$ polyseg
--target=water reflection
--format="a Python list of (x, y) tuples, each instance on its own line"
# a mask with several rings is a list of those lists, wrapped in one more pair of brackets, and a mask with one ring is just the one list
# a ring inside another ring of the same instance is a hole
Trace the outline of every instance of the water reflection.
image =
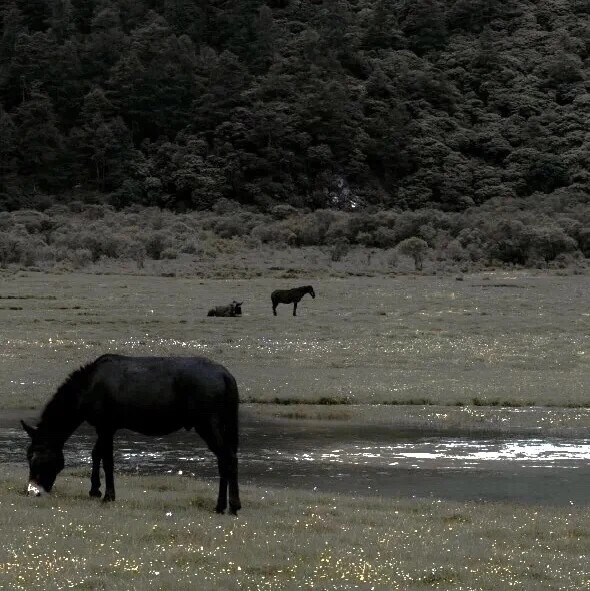
[[(244, 442), (241, 452), (242, 461), (267, 463), (300, 462), (403, 467), (437, 469), (462, 469), (514, 467), (535, 468), (566, 468), (573, 469), (587, 466), (590, 462), (590, 439), (515, 439), (425, 438), (384, 445), (372, 442), (340, 442), (335, 448), (322, 441), (319, 448), (304, 451), (264, 445), (250, 437), (248, 442)], [(210, 453), (199, 438), (191, 433), (179, 433), (164, 437), (150, 438), (122, 431), (116, 437), (118, 463), (121, 470), (155, 472), (165, 468), (173, 469), (187, 462), (209, 462)], [(0, 429), (0, 462), (22, 463), (24, 459), (23, 451), (28, 443), (27, 435), (20, 429)], [(66, 445), (66, 454), (74, 464), (91, 463), (90, 450), (95, 439), (91, 431), (84, 430), (73, 435)], [(283, 442), (287, 448), (293, 447), (293, 440), (287, 437)]]
[(324, 461), (343, 464), (408, 467), (418, 469), (454, 469), (458, 470), (481, 469), (512, 469), (516, 466), (527, 468), (575, 468), (584, 467), (590, 462), (590, 439), (545, 441), (540, 439), (528, 439), (524, 440), (502, 439), (474, 440), (465, 438), (429, 438), (420, 440), (389, 445), (365, 445), (353, 444), (322, 452), (294, 454), (295, 461)]
[[(339, 429), (319, 423), (316, 427), (295, 422), (266, 422), (245, 420), (243, 426), (240, 453), (240, 479), (243, 484), (303, 489), (359, 495), (436, 497), (457, 500), (503, 500), (560, 504), (590, 504), (590, 439), (543, 438), (479, 438), (440, 436), (418, 436), (388, 431)], [(194, 433), (180, 432), (164, 437), (145, 437), (121, 430), (115, 438), (116, 472), (194, 475), (201, 479), (217, 480), (217, 460)], [(66, 467), (91, 465), (90, 452), (95, 439), (94, 431), (82, 426), (65, 444)], [(0, 461), (24, 465), (28, 437), (21, 429), (0, 427)]]

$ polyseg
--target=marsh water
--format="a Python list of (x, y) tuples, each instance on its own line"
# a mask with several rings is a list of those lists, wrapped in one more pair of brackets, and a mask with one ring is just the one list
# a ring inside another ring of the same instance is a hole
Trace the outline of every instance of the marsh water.
[[(494, 500), (543, 503), (555, 505), (590, 505), (590, 438), (482, 437), (434, 433), (320, 421), (279, 420), (246, 416), (241, 419), (240, 482), (260, 487), (282, 487), (365, 496), (439, 498), (461, 501)], [(127, 431), (119, 431), (115, 440), (116, 471), (143, 474), (171, 474), (217, 480), (216, 459), (195, 434), (183, 431), (164, 437), (146, 437)], [(27, 437), (14, 420), (0, 423), (0, 462), (24, 465)], [(90, 465), (90, 453), (95, 437), (91, 428), (83, 426), (67, 442), (65, 450), (67, 467)]]

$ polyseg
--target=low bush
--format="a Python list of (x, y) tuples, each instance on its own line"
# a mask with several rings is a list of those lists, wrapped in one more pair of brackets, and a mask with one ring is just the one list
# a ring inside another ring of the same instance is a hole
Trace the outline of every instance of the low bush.
[(273, 248), (320, 247), (333, 262), (342, 261), (353, 249), (368, 248), (385, 253), (376, 259), (383, 271), (398, 265), (398, 254), (410, 256), (419, 271), (426, 259), (442, 267), (459, 265), (463, 268), (502, 264), (530, 266), (580, 266), (590, 254), (590, 217), (585, 194), (560, 189), (551, 195), (534, 194), (529, 197), (490, 199), (484, 205), (459, 212), (446, 212), (430, 209), (407, 211), (368, 209), (361, 211), (340, 211), (325, 209), (307, 211), (281, 205), (274, 206), (267, 214), (248, 209), (228, 200), (221, 201), (210, 211), (198, 211), (179, 214), (153, 207), (131, 207), (118, 211), (109, 205), (76, 202), (53, 205), (42, 212), (26, 209), (0, 213), (0, 265), (45, 266), (61, 262), (80, 268), (104, 258), (135, 261), (141, 269), (146, 259), (174, 261), (180, 254), (210, 258), (268, 245)]

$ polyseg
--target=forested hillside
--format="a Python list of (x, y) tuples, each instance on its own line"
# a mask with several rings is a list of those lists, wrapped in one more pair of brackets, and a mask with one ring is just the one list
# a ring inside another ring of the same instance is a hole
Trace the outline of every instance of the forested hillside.
[(267, 211), (276, 203), (309, 208), (432, 208), (461, 211), (489, 200), (552, 194), (585, 203), (589, 194), (590, 142), (590, 0), (141, 0), (3, 0), (0, 51), (0, 208), (43, 207), (72, 198), (110, 203), (118, 208), (134, 203), (184, 210), (209, 208), (223, 197)]

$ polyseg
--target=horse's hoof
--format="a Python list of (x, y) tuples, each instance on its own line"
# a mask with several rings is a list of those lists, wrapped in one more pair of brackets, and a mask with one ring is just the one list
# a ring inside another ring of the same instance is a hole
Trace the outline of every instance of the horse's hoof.
[(233, 515), (237, 515), (238, 512), (241, 508), (241, 504), (238, 499), (238, 501), (234, 503), (233, 504), (230, 500), (229, 507), (229, 513)]
[(224, 514), (225, 509), (220, 507), (216, 507), (215, 512), (218, 514)]
[(113, 494), (105, 493), (104, 497), (103, 498), (103, 502), (111, 502), (115, 501), (115, 495)]
[(100, 498), (102, 495), (99, 489), (91, 489), (89, 492), (89, 496), (91, 497)]

